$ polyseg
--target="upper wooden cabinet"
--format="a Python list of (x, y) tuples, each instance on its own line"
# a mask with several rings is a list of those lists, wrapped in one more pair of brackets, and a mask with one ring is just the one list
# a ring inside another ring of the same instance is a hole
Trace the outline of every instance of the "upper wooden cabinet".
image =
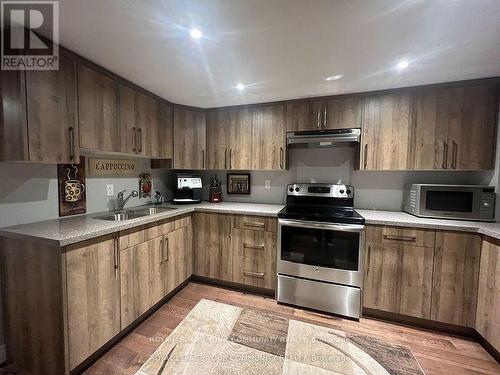
[(498, 109), (498, 83), (493, 81), (478, 83), (469, 83), (447, 87), (433, 87), (416, 90), (414, 98), (414, 126), (412, 138), (412, 157), (410, 169), (437, 169), (470, 170), (492, 169), (494, 165), (494, 156), (496, 141), (496, 113)]
[(245, 109), (224, 110), (220, 110), (209, 112), (207, 116), (207, 129), (208, 135), (207, 139), (208, 159), (207, 161), (208, 169), (244, 170), (252, 168), (252, 117), (250, 109), (244, 108)]
[(116, 152), (121, 152), (121, 147), (120, 138), (122, 134), (120, 125), (120, 86), (118, 82), (84, 65), (79, 64), (78, 69), (78, 97), (80, 136), (80, 147), (86, 149)]
[(253, 129), (252, 140), (252, 169), (256, 170), (260, 169), (265, 170), (276, 170), (285, 169), (286, 160), (285, 159), (285, 105), (270, 105), (252, 108), (252, 125)]
[(361, 151), (361, 169), (366, 170), (403, 170), (408, 169), (408, 160), (410, 140), (410, 93), (405, 91), (395, 93), (366, 97), (364, 103), (363, 123)]
[(357, 128), (361, 128), (363, 98), (359, 96), (333, 98), (325, 100), (301, 101), (291, 102), (286, 105), (286, 131), (317, 130), (334, 129)]
[(179, 169), (189, 169), (202, 170), (206, 168), (206, 114), (202, 111), (188, 109), (174, 108), (174, 168)]
[(43, 163), (70, 163), (79, 161), (79, 129), (78, 125), (76, 67), (75, 63), (62, 52), (59, 59), (59, 70), (49, 71), (28, 71), (24, 72), (6, 71), (1, 71), (1, 95), (2, 103), (0, 131), (1, 136), (0, 155), (1, 160), (8, 161), (29, 161)]

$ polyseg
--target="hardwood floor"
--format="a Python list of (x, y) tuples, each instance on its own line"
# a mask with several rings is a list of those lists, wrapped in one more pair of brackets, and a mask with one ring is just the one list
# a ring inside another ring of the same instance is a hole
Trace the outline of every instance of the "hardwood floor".
[(84, 373), (88, 375), (114, 374), (118, 375), (134, 374), (195, 305), (203, 298), (223, 303), (263, 310), (294, 319), (339, 329), (349, 332), (375, 336), (388, 342), (409, 346), (427, 374), (500, 374), (500, 365), (475, 341), (459, 337), (389, 323), (373, 319), (362, 319), (358, 322), (277, 304), (273, 298), (241, 292), (203, 284), (191, 282), (130, 334), (126, 337)]

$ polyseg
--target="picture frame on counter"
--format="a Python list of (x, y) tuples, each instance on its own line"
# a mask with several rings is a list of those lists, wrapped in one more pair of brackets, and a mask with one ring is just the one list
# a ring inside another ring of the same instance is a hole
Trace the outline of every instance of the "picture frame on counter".
[(227, 194), (246, 195), (250, 195), (251, 191), (251, 177), (250, 173), (231, 173), (227, 175)]

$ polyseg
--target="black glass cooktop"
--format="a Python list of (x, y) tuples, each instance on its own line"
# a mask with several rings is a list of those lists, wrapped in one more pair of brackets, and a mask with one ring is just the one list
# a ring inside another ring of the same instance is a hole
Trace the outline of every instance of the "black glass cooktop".
[(361, 224), (365, 224), (365, 219), (360, 215), (351, 207), (338, 207), (315, 205), (305, 205), (299, 204), (295, 205), (287, 204), (278, 214), (278, 218), (297, 220), (301, 220), (336, 223)]

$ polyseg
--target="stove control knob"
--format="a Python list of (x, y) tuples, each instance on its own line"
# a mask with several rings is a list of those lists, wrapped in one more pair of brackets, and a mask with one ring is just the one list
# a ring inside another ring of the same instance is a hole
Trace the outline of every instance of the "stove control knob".
[(342, 189), (338, 192), (340, 192), (340, 194), (344, 194), (344, 190)]
[(347, 190), (346, 192), (349, 196), (351, 194), (351, 190)]
[(294, 191), (293, 187), (290, 187), (289, 190), (291, 192), (293, 192)]
[(295, 190), (297, 192), (299, 192), (300, 191), (299, 187), (296, 187)]

